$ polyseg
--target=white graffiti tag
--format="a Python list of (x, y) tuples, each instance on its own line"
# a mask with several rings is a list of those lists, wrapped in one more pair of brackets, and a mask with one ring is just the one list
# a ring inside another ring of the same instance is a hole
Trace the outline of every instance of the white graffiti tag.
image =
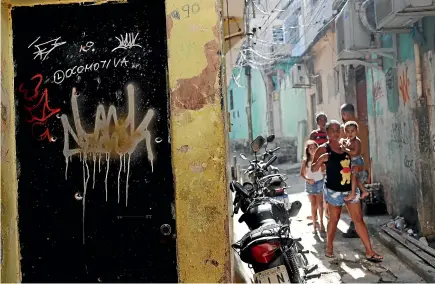
[(31, 43), (28, 47), (29, 48), (33, 46), (37, 49), (34, 53), (34, 59), (35, 59), (39, 56), (42, 62), (43, 61), (47, 58), (50, 53), (57, 47), (65, 44), (67, 42), (59, 42), (59, 41), (61, 37), (41, 43), (37, 44), (35, 44), (39, 41), (40, 37), (38, 37), (35, 41)]
[[(122, 169), (127, 165), (126, 188), (126, 207), (128, 204), (128, 179), (130, 172), (130, 159), (137, 146), (144, 139), (147, 153), (147, 157), (151, 165), (151, 170), (153, 171), (154, 154), (152, 148), (152, 139), (150, 131), (148, 129), (155, 115), (155, 111), (149, 108), (143, 119), (136, 128), (135, 123), (135, 104), (134, 100), (135, 94), (134, 85), (127, 85), (128, 113), (126, 120), (118, 120), (116, 109), (113, 105), (109, 106), (107, 114), (103, 105), (99, 104), (96, 111), (94, 133), (86, 133), (82, 126), (77, 100), (78, 96), (75, 88), (72, 89), (71, 105), (72, 109), (75, 131), (71, 126), (66, 115), (62, 114), (61, 119), (64, 131), (64, 147), (63, 152), (66, 162), (65, 178), (67, 179), (68, 163), (73, 155), (79, 155), (82, 162), (83, 178), (83, 221), (84, 223), (85, 205), (87, 187), (90, 175), (90, 170), (87, 162), (92, 159), (93, 163), (93, 187), (95, 184), (95, 176), (97, 156), (98, 156), (98, 167), (101, 172), (101, 156), (106, 159), (106, 177), (105, 181), (106, 199), (107, 202), (107, 181), (110, 163), (110, 154), (118, 155), (120, 163), (118, 173), (118, 204), (120, 200), (120, 178)], [(70, 135), (78, 146), (72, 150), (70, 147)], [(126, 157), (128, 154), (128, 159), (126, 164)]]
[(133, 33), (126, 33), (124, 37), (121, 34), (120, 38), (116, 37), (116, 38), (119, 42), (119, 46), (113, 49), (112, 52), (118, 49), (130, 49), (133, 47), (143, 47), (138, 44), (136, 44), (136, 40), (138, 36), (138, 32), (134, 35)]

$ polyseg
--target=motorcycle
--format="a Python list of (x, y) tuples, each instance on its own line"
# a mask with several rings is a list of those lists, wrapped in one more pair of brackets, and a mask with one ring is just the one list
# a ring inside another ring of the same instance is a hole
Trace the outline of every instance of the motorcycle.
[[(277, 157), (273, 154), (280, 149), (280, 146), (268, 151), (267, 147), (268, 143), (274, 142), (275, 135), (270, 135), (265, 139), (261, 136), (259, 136), (254, 140), (252, 145), (261, 145), (258, 149), (254, 150), (254, 160), (250, 161), (250, 164), (244, 173), (248, 176), (249, 182), (255, 186), (257, 185), (262, 178), (266, 185), (270, 190), (270, 196), (283, 201), (287, 210), (290, 210), (290, 203), (288, 197), (287, 189), (291, 187), (284, 182), (288, 178), (284, 175), (279, 174), (279, 169), (271, 164), (276, 161)], [(260, 159), (257, 158), (257, 153), (263, 146), (264, 143), (265, 152), (260, 155)], [(240, 157), (245, 160), (249, 159), (241, 152)], [(270, 157), (269, 163), (264, 162)], [(267, 175), (270, 178), (264, 179)]]
[[(273, 195), (274, 191), (267, 187), (267, 181), (273, 178), (267, 175), (257, 180), (257, 188), (254, 188), (253, 184), (249, 183), (242, 185), (236, 181), (232, 181), (230, 185), (231, 191), (235, 193), (233, 215), (238, 213), (240, 208), (244, 214), (237, 220), (241, 223), (245, 222), (251, 231), (240, 240), (231, 246), (240, 254), (241, 260), (249, 264), (255, 272), (254, 279), (256, 283), (303, 283), (308, 273), (314, 270), (316, 266), (309, 267), (305, 254), (310, 253), (303, 248), (300, 243), (301, 239), (292, 238), (290, 231), (290, 218), (297, 215), (301, 207), (301, 203), (297, 201), (292, 203), (289, 210), (286, 209), (282, 201), (276, 199)], [(276, 156), (272, 156), (261, 168), (267, 168), (272, 162), (276, 160)], [(255, 154), (258, 150), (256, 144), (261, 144), (261, 139), (254, 140), (252, 147)]]

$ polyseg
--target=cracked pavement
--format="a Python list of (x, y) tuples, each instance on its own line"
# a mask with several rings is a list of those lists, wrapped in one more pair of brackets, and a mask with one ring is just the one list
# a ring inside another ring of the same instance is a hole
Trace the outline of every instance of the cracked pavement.
[[(341, 234), (346, 231), (350, 222), (350, 219), (346, 212), (342, 212), (342, 217), (338, 225), (338, 229), (334, 242), (334, 259), (327, 258), (324, 254), (325, 250), (325, 234), (313, 234), (312, 222), (306, 218), (310, 215), (310, 206), (307, 195), (304, 192), (304, 182), (295, 174), (289, 175), (287, 183), (293, 187), (288, 190), (290, 200), (298, 200), (302, 202), (303, 206), (298, 216), (293, 218), (291, 227), (292, 235), (296, 238), (301, 237), (303, 246), (311, 252), (306, 256), (311, 264), (318, 264), (318, 268), (310, 274), (321, 274), (319, 277), (308, 280), (307, 283), (422, 283), (426, 283), (423, 279), (415, 273), (405, 264), (401, 262), (398, 258), (371, 235), (371, 241), (376, 252), (384, 256), (384, 261), (380, 263), (373, 263), (366, 260), (364, 249), (360, 239), (344, 239)], [(252, 283), (253, 272), (246, 264), (241, 262), (239, 258), (236, 257), (238, 269), (241, 270), (246, 282)], [(240, 239), (248, 230), (245, 224), (237, 223), (240, 215), (234, 216), (234, 228), (235, 240)], [(372, 216), (364, 218), (367, 224), (374, 226), (386, 223), (391, 218), (388, 216)]]

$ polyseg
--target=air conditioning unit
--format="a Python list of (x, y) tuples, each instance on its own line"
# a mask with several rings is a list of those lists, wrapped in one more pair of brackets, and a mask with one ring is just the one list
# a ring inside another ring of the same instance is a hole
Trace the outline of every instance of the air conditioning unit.
[(338, 15), (335, 21), (336, 35), (336, 44), (337, 60), (350, 59), (359, 59), (364, 58), (364, 54), (359, 50), (371, 48), (371, 36), (369, 31), (362, 24), (359, 17), (359, 8), (362, 2), (354, 0), (348, 0)]
[(409, 27), (420, 19), (425, 16), (435, 15), (435, 0), (374, 0), (376, 25), (377, 29), (388, 29)]
[(305, 65), (301, 64), (295, 64), (291, 69), (291, 82), (292, 88), (310, 88), (311, 86), (307, 72)]

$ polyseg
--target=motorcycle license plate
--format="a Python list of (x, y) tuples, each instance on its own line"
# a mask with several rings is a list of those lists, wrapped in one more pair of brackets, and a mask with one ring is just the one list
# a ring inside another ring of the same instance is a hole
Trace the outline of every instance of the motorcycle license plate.
[(290, 283), (290, 279), (287, 272), (286, 267), (282, 265), (270, 269), (259, 272), (255, 274), (254, 275), (254, 283)]
[(288, 196), (286, 193), (285, 195), (274, 197), (277, 199), (283, 202), (286, 208), (286, 209), (290, 209), (287, 207), (289, 207), (289, 203)]

